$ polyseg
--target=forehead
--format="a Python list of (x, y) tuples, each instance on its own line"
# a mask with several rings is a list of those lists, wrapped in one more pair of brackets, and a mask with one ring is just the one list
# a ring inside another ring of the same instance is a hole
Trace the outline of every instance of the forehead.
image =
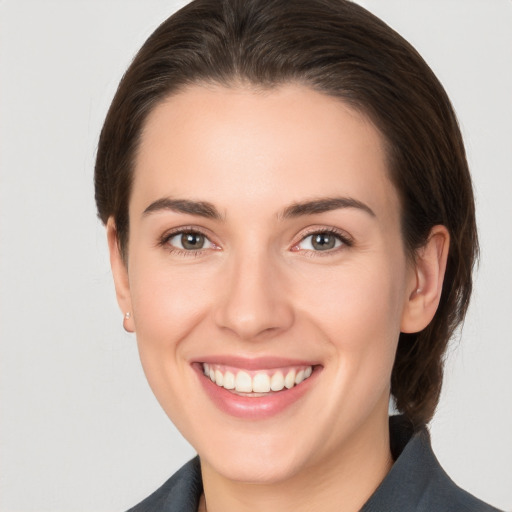
[(307, 196), (351, 195), (380, 209), (398, 204), (396, 193), (389, 179), (383, 137), (367, 117), (338, 100), (303, 86), (289, 84), (268, 90), (258, 90), (248, 87), (192, 86), (170, 97), (155, 107), (146, 120), (136, 161), (131, 205), (139, 211), (158, 196), (192, 196), (215, 203), (224, 209), (243, 201), (247, 205), (264, 201), (266, 206), (278, 208), (280, 202), (301, 201)]

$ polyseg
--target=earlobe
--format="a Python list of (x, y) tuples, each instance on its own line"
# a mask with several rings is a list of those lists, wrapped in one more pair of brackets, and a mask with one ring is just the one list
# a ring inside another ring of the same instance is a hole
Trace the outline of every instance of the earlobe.
[(405, 333), (412, 333), (419, 332), (427, 326), (434, 316), (440, 301), (449, 248), (450, 238), (447, 228), (441, 225), (437, 225), (432, 228), (426, 244), (417, 250), (414, 263), (415, 269), (414, 275), (407, 290), (408, 296), (402, 317), (401, 331)]
[(107, 222), (106, 230), (110, 257), (110, 261), (115, 287), (117, 300), (124, 317), (123, 322), (124, 329), (128, 332), (135, 332), (134, 327), (131, 300), (130, 289), (127, 266), (121, 254), (116, 226), (113, 217), (110, 217)]

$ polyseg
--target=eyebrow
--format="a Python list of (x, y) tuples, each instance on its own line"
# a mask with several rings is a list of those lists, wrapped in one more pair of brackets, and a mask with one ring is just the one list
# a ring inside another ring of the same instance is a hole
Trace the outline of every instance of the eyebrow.
[[(329, 197), (327, 198), (321, 198), (299, 203), (294, 203), (287, 207), (280, 213), (278, 217), (284, 219), (294, 218), (302, 216), (318, 214), (334, 210), (346, 208), (355, 208), (361, 210), (373, 217), (377, 216), (369, 206), (362, 202), (353, 198), (347, 197)], [(165, 197), (152, 202), (143, 212), (144, 217), (155, 212), (168, 210), (180, 213), (189, 214), (216, 220), (223, 220), (223, 217), (213, 204), (205, 201), (197, 201)]]
[(285, 208), (280, 217), (285, 218), (293, 218), (306, 215), (318, 214), (334, 210), (346, 208), (355, 208), (363, 211), (373, 217), (377, 216), (369, 206), (362, 202), (353, 198), (347, 197), (329, 197), (327, 198), (321, 198), (299, 203), (295, 203)]
[(202, 217), (218, 220), (222, 220), (222, 216), (212, 203), (201, 201), (195, 201), (184, 199), (177, 199), (166, 197), (153, 202), (143, 211), (143, 216), (146, 216), (152, 213), (164, 210), (168, 210), (180, 213), (190, 214)]

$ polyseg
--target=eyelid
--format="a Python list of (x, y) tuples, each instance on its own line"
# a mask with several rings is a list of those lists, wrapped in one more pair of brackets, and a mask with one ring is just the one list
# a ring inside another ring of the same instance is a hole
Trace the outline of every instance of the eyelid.
[[(298, 240), (292, 244), (292, 250), (298, 251), (313, 252), (318, 255), (325, 254), (331, 254), (345, 247), (350, 247), (354, 245), (354, 240), (346, 231), (330, 226), (311, 226), (297, 236)], [(327, 233), (336, 236), (342, 243), (341, 247), (330, 249), (323, 251), (314, 251), (306, 249), (302, 249), (298, 248), (299, 244), (303, 242), (307, 238), (313, 235)]]
[[(316, 255), (331, 254), (340, 250), (344, 247), (349, 247), (353, 246), (354, 242), (353, 238), (345, 231), (331, 226), (310, 226), (303, 231), (298, 235), (292, 245), (291, 250), (296, 252), (300, 251), (312, 253)], [(169, 252), (178, 254), (181, 253), (188, 256), (200, 254), (205, 251), (221, 249), (218, 243), (212, 240), (212, 237), (208, 230), (201, 227), (190, 225), (186, 225), (169, 229), (160, 236), (157, 242), (158, 246), (166, 247)], [(328, 233), (337, 237), (342, 243), (341, 247), (330, 249), (323, 251), (316, 251), (305, 249), (301, 249), (297, 246), (310, 236), (322, 233)], [(213, 247), (203, 248), (195, 250), (188, 250), (169, 245), (168, 241), (179, 234), (194, 233), (204, 236)]]
[[(188, 256), (200, 254), (205, 251), (219, 249), (219, 245), (212, 240), (212, 236), (204, 229), (197, 226), (187, 225), (189, 226), (181, 226), (169, 229), (162, 234), (158, 239), (157, 246), (165, 247), (170, 253), (183, 254)], [(187, 233), (203, 235), (213, 247), (202, 248), (195, 250), (188, 250), (173, 246), (168, 243), (173, 237)]]

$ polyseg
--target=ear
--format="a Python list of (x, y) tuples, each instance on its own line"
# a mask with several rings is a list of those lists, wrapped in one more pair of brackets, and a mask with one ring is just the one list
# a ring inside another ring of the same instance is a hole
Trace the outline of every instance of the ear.
[(107, 237), (110, 256), (110, 261), (115, 287), (117, 300), (120, 308), (124, 316), (123, 325), (126, 331), (130, 332), (134, 332), (134, 328), (131, 299), (130, 289), (127, 266), (121, 254), (116, 226), (113, 217), (110, 217), (107, 222), (106, 231), (107, 229)]
[(411, 277), (408, 290), (408, 298), (402, 316), (401, 331), (405, 333), (412, 333), (419, 332), (427, 326), (434, 316), (440, 301), (449, 248), (450, 236), (446, 227), (442, 225), (436, 225), (432, 229), (425, 245), (416, 251), (414, 265), (414, 275)]

